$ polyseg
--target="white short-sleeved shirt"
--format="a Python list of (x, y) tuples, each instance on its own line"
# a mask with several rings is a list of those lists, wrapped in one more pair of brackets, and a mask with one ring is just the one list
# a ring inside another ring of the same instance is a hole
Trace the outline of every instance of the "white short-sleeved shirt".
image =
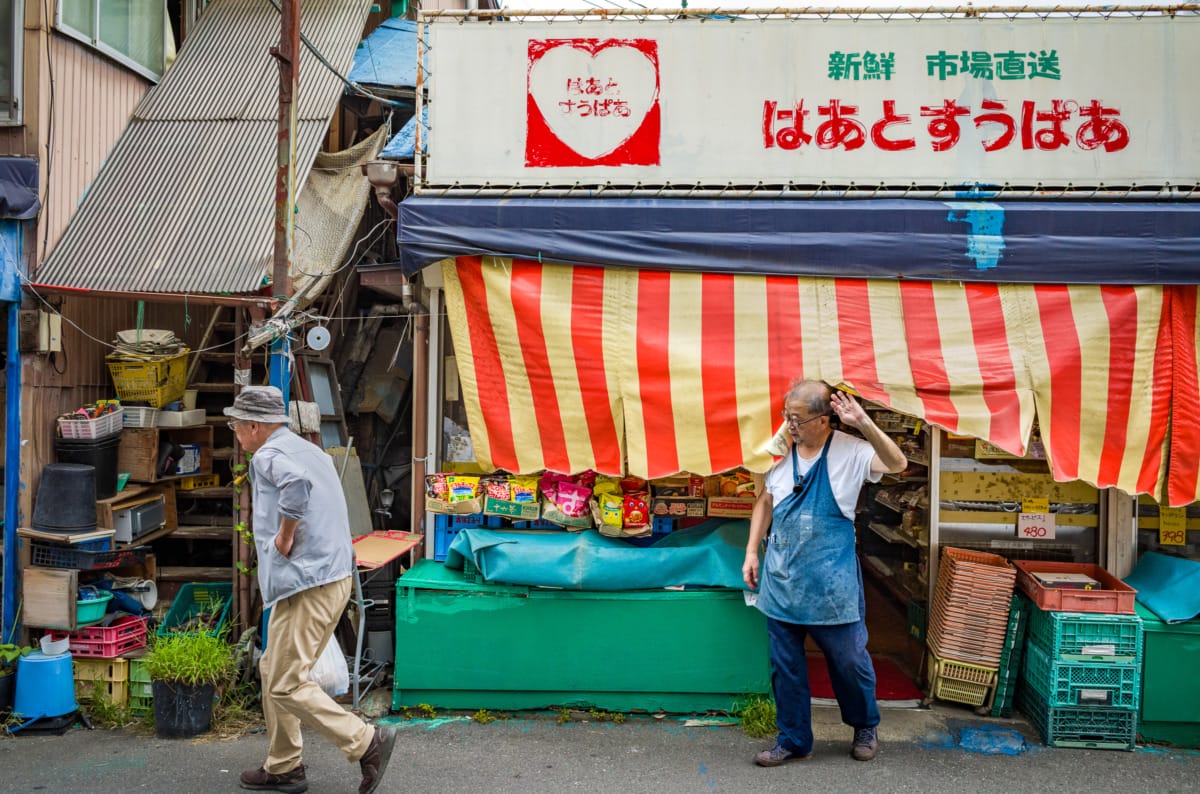
[[(839, 507), (846, 518), (853, 520), (860, 490), (864, 481), (879, 482), (882, 473), (871, 473), (871, 464), (876, 452), (871, 444), (863, 439), (835, 430), (828, 454), (827, 467), (832, 491)], [(778, 505), (793, 492), (794, 482), (792, 456), (790, 450), (767, 473), (765, 482), (767, 490), (772, 496), (774, 505)], [(801, 476), (805, 476), (815, 463), (819, 455), (807, 460), (798, 454), (796, 458)]]

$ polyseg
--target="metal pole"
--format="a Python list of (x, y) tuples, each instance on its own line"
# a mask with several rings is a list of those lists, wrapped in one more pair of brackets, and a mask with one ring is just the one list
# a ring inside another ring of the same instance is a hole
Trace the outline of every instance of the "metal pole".
[(21, 405), (21, 359), (19, 351), (19, 329), (18, 320), (20, 303), (8, 303), (6, 380), (4, 504), (3, 548), (4, 554), (2, 619), (0, 623), (0, 642), (14, 641), (17, 625), (16, 605), (17, 601), (18, 570), (17, 538), (20, 476)]
[[(295, 203), (295, 156), (296, 96), (298, 89), (300, 42), (300, 0), (282, 0), (280, 46), (270, 49), (279, 66), (279, 104), (277, 138), (276, 213), (272, 281), (273, 296), (282, 303), (291, 296), (290, 271), (294, 225), (293, 210)], [(285, 403), (289, 400), (290, 370), (290, 338), (286, 335), (272, 343), (270, 365), (270, 382), (282, 391)]]

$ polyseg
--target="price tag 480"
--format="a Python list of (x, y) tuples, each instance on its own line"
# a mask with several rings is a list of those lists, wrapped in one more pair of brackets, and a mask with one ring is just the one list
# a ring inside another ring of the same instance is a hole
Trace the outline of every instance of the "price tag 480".
[(1016, 536), (1025, 539), (1054, 539), (1056, 532), (1056, 515), (1051, 513), (1029, 513), (1023, 512), (1018, 515)]

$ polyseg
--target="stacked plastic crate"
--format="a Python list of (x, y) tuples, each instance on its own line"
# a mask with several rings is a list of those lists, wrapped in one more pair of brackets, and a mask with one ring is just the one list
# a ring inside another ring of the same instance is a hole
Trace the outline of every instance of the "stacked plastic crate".
[(1129, 750), (1135, 746), (1141, 685), (1143, 628), (1141, 618), (1134, 613), (1134, 591), (1095, 566), (1076, 571), (1096, 577), (1102, 587), (1088, 590), (1044, 588), (1032, 575), (1048, 563), (1018, 563), (1020, 587), (1034, 600), (1016, 704), (1040, 732), (1047, 746)]
[(1032, 605), (1029, 599), (1017, 593), (1012, 599), (1009, 622), (999, 666), (996, 689), (992, 702), (990, 717), (1007, 717), (1011, 716), (1021, 666)]
[(930, 655), (929, 666), (930, 697), (983, 707), (994, 693), (1008, 626), (1016, 572), (1006, 559), (997, 555), (946, 546), (942, 553), (934, 599), (929, 612), (927, 643)]

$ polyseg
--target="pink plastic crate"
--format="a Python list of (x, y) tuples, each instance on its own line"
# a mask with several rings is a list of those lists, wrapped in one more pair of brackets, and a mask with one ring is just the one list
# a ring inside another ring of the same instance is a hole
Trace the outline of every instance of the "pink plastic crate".
[(90, 658), (113, 658), (132, 650), (145, 647), (147, 640), (147, 624), (144, 618), (127, 615), (115, 621), (109, 626), (93, 626), (80, 629), (75, 632), (51, 632), (53, 639), (70, 638), (69, 650), (74, 656)]

